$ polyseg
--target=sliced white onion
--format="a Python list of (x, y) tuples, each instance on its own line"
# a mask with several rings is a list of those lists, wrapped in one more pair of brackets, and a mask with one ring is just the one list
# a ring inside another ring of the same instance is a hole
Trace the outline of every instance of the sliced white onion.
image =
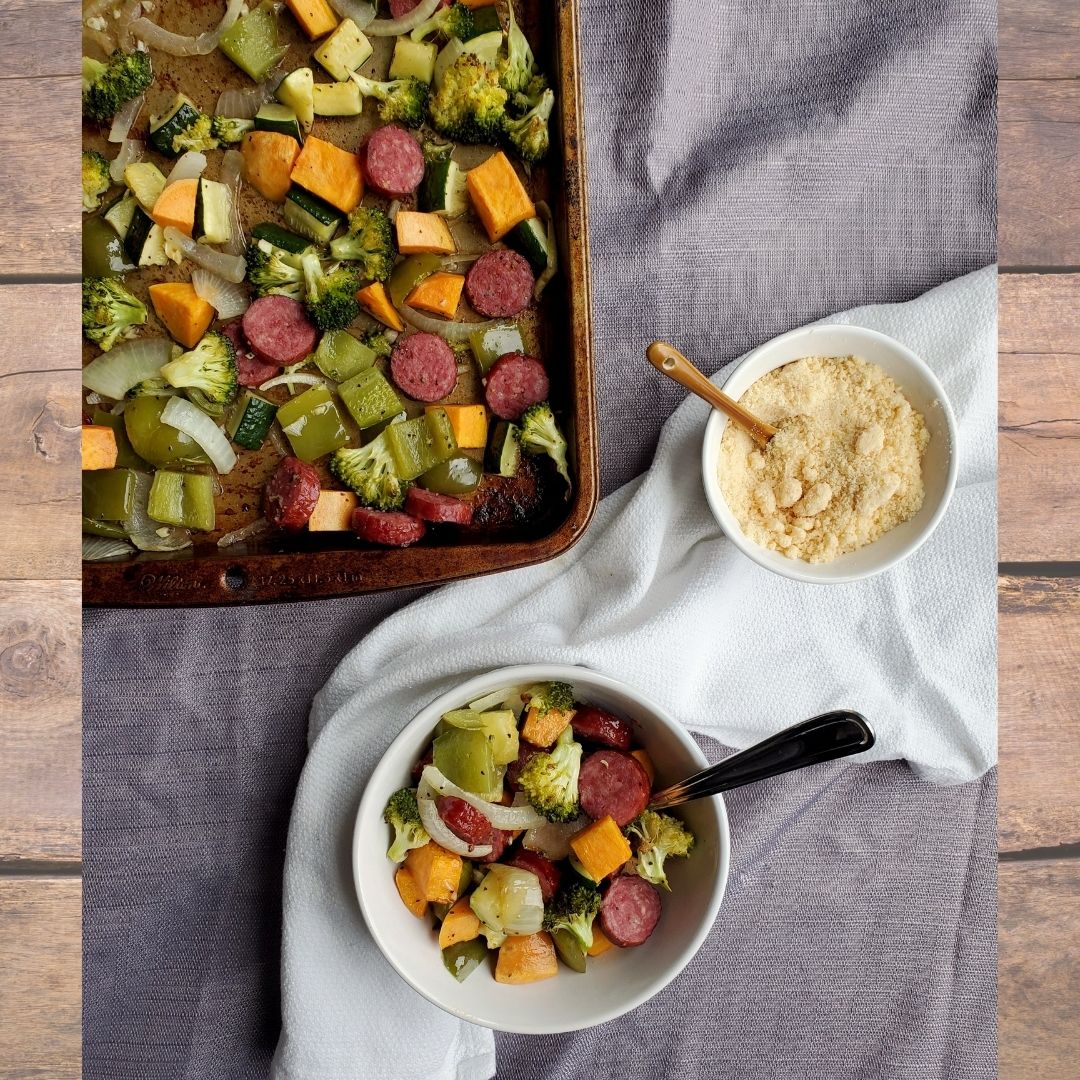
[(115, 39), (109, 33), (104, 30), (84, 25), (82, 32), (82, 47), (83, 55), (104, 62), (117, 47)]
[(481, 813), (496, 828), (508, 831), (532, 828), (546, 822), (545, 818), (529, 805), (508, 807), (489, 802), (474, 793), (468, 792), (453, 783), (435, 766), (431, 764), (424, 767), (422, 778), (441, 795), (457, 797), (467, 802)]
[(236, 465), (237, 457), (226, 436), (211, 417), (185, 398), (175, 397), (169, 400), (161, 414), (160, 421), (190, 436), (207, 455), (219, 473), (228, 473)]
[(435, 804), (435, 793), (429, 784), (421, 780), (417, 793), (418, 810), (423, 824), (429, 835), (434, 842), (456, 854), (470, 858), (481, 858), (491, 853), (492, 849), (491, 845), (472, 845), (458, 837), (442, 820)]
[(483, 712), (498, 707), (508, 708), (520, 713), (523, 703), (522, 691), (526, 688), (522, 686), (517, 686), (493, 691), (469, 703), (469, 709), (478, 712)]
[(417, 7), (398, 19), (376, 19), (368, 23), (365, 32), (370, 37), (386, 37), (404, 34), (409, 32), (433, 16), (443, 0), (421, 0)]
[(115, 0), (84, 0), (82, 12), (84, 22), (87, 22), (102, 15), (115, 4)]
[(133, 31), (134, 22), (142, 13), (142, 5), (140, 0), (129, 0), (117, 11), (113, 11), (117, 22), (118, 45), (125, 51), (129, 51), (135, 46), (135, 37)]
[(132, 387), (145, 380), (159, 376), (161, 368), (171, 359), (172, 343), (166, 338), (138, 339), (119, 345), (91, 361), (82, 371), (83, 385), (106, 398), (121, 400)]
[(250, 305), (248, 294), (240, 285), (226, 281), (217, 275), (202, 268), (197, 268), (192, 273), (191, 278), (192, 284), (198, 296), (213, 306), (221, 320), (228, 320), (242, 315)]
[(224, 154), (218, 181), (229, 189), (231, 201), (231, 222), (230, 239), (223, 245), (224, 253), (235, 256), (244, 255), (246, 244), (242, 221), (239, 210), (240, 203), (241, 178), (243, 163), (243, 157), (241, 152), (235, 149), (229, 149)]
[(242, 527), (225, 534), (217, 542), (217, 546), (221, 548), (229, 547), (270, 530), (270, 524), (266, 518), (262, 517)]
[(136, 550), (132, 544), (123, 539), (88, 535), (84, 535), (82, 539), (82, 560), (91, 562), (102, 561), (129, 555)]
[(218, 251), (205, 244), (199, 244), (172, 226), (167, 226), (164, 231), (165, 244), (174, 248), (195, 263), (231, 282), (238, 283), (245, 279), (246, 265), (243, 258)]
[(189, 531), (179, 526), (164, 525), (150, 518), (147, 509), (150, 489), (152, 484), (152, 476), (138, 471), (135, 475), (133, 505), (132, 514), (122, 523), (133, 544), (141, 550), (162, 552), (181, 550), (193, 545)]
[(171, 170), (166, 179), (166, 187), (181, 180), (197, 178), (201, 177), (207, 166), (207, 158), (203, 152), (189, 150), (182, 154)]
[(497, 324), (498, 320), (466, 323), (450, 322), (425, 315), (408, 306), (404, 306), (402, 312), (404, 319), (416, 329), (437, 335), (448, 341), (458, 343), (466, 341), (472, 333), (489, 329)]
[(108, 142), (122, 143), (128, 136), (131, 129), (141, 110), (145, 100), (145, 95), (140, 95), (125, 104), (114, 116), (108, 136)]
[(558, 861), (567, 857), (570, 852), (569, 840), (589, 824), (590, 818), (580, 817), (573, 821), (560, 823), (546, 821), (541, 825), (531, 828), (525, 832), (521, 842), (526, 849), (538, 852), (553, 861)]
[(376, 15), (375, 4), (370, 0), (329, 0), (330, 7), (341, 17), (351, 19), (361, 31), (370, 25)]
[(110, 164), (109, 173), (112, 180), (118, 183), (123, 180), (124, 171), (129, 164), (141, 160), (145, 147), (142, 141), (135, 139), (123, 139), (118, 155)]
[(392, 224), (396, 221), (396, 217), (401, 207), (401, 201), (395, 198), (389, 205), (387, 209), (387, 217)]
[(275, 90), (282, 78), (282, 70), (279, 66), (274, 68), (270, 75), (256, 86), (243, 89), (234, 88), (224, 91), (219, 97), (214, 111), (216, 115), (239, 119), (253, 119), (261, 106), (273, 98)]
[(265, 391), (281, 385), (289, 385), (293, 384), (313, 386), (322, 385), (332, 389), (335, 384), (323, 376), (312, 373), (296, 372), (286, 372), (268, 380), (257, 388), (261, 391)]
[(229, 0), (228, 6), (222, 19), (216, 27), (195, 37), (177, 34), (167, 30), (146, 18), (139, 18), (131, 24), (132, 32), (148, 45), (174, 56), (208, 55), (217, 47), (224, 32), (236, 22), (244, 8), (244, 0)]

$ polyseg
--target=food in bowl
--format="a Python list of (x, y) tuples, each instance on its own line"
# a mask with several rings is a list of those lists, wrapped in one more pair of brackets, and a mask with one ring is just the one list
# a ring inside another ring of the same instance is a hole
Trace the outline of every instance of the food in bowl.
[(392, 793), (383, 814), (393, 833), (387, 856), (395, 865), (395, 885), (403, 903), (419, 919), (433, 918), (433, 936), (448, 972), (462, 982), (495, 953), (494, 978), (499, 983), (522, 984), (554, 977), (561, 963), (574, 972), (585, 973), (589, 957), (643, 944), (655, 930), (662, 913), (661, 890), (670, 890), (665, 865), (667, 859), (690, 856), (694, 835), (676, 815), (649, 810), (655, 773), (649, 755), (635, 743), (634, 725), (622, 716), (579, 700), (568, 682), (550, 682), (498, 690), (442, 715), (431, 742), (412, 770), (417, 784)]
[(877, 365), (856, 356), (799, 358), (760, 377), (741, 397), (739, 402), (778, 430), (763, 448), (736, 424), (727, 424), (719, 447), (718, 478), (723, 496), (745, 534), (761, 546), (809, 563), (826, 563), (869, 544), (919, 513), (924, 497), (922, 462), (930, 437), (923, 416), (913, 408), (896, 382)]

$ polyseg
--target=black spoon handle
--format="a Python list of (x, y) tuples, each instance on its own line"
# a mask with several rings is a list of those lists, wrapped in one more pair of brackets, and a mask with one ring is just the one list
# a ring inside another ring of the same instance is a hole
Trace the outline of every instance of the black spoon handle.
[(867, 721), (857, 712), (840, 710), (823, 714), (794, 725), (727, 759), (655, 794), (650, 804), (653, 809), (670, 807), (809, 766), (869, 750), (874, 745), (875, 736)]

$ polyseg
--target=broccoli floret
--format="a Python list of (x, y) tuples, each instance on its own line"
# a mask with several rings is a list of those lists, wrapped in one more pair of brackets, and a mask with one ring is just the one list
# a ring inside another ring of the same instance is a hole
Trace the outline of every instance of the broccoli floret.
[(532, 108), (538, 103), (548, 87), (547, 79), (540, 73), (535, 73), (530, 79), (524, 90), (511, 94), (509, 100), (509, 110), (516, 115), (520, 115)]
[(234, 346), (227, 336), (219, 331), (209, 331), (194, 348), (161, 368), (161, 374), (169, 384), (177, 388), (189, 388), (202, 394), (211, 406), (228, 404), (235, 395), (238, 383), (238, 375)]
[(333, 258), (354, 262), (358, 272), (365, 281), (386, 281), (390, 276), (396, 256), (392, 225), (386, 213), (379, 208), (360, 206), (349, 215), (349, 232), (331, 241), (330, 250)]
[(557, 822), (571, 821), (580, 814), (578, 780), (583, 747), (574, 741), (572, 726), (566, 725), (551, 751), (534, 755), (519, 775), (518, 784), (536, 810), (550, 821)]
[(109, 351), (118, 341), (133, 337), (137, 332), (136, 327), (147, 322), (147, 310), (145, 305), (128, 291), (118, 280), (111, 278), (86, 278), (82, 287), (82, 323), (85, 336), (105, 351)]
[(574, 695), (572, 686), (568, 683), (555, 681), (533, 685), (525, 693), (530, 708), (534, 708), (542, 715), (552, 710), (564, 712), (569, 711), (574, 708)]
[(203, 152), (209, 150), (217, 149), (220, 145), (213, 132), (213, 121), (211, 117), (200, 112), (198, 117), (183, 130), (177, 133), (172, 140), (172, 148), (175, 153), (189, 150)]
[(664, 867), (666, 857), (686, 857), (694, 845), (694, 836), (678, 819), (670, 815), (647, 809), (627, 827), (627, 833), (638, 838), (636, 856), (632, 864), (635, 873), (651, 883), (670, 890)]
[(533, 74), (535, 63), (532, 50), (527, 39), (517, 23), (514, 12), (514, 5), (512, 1), (508, 5), (509, 20), (506, 34), (507, 55), (499, 62), (499, 82), (509, 94), (523, 92), (528, 86)]
[(497, 72), (472, 53), (464, 53), (445, 72), (441, 83), (429, 100), (429, 111), (432, 124), (441, 134), (458, 142), (477, 143), (496, 143), (501, 137), (506, 116), (507, 91), (500, 85)]
[(141, 51), (125, 52), (117, 48), (105, 63), (83, 56), (82, 61), (82, 108), (84, 116), (92, 120), (104, 121), (111, 118), (126, 103), (144, 92), (150, 85), (153, 79), (149, 53)]
[(126, 398), (134, 398), (147, 396), (160, 397), (174, 396), (176, 392), (163, 378), (153, 377), (137, 383), (127, 391)]
[(474, 35), (474, 20), (472, 11), (462, 3), (456, 2), (437, 11), (435, 15), (415, 28), (411, 33), (411, 39), (416, 42), (421, 42), (430, 37), (438, 35), (448, 39), (456, 37), (464, 42)]
[(360, 306), (355, 295), (359, 286), (358, 275), (352, 267), (334, 263), (328, 268), (324, 267), (317, 253), (308, 252), (300, 257), (305, 285), (305, 302), (308, 313), (315, 325), (323, 332), (347, 328), (360, 315)]
[(392, 455), (383, 432), (371, 442), (359, 448), (343, 448), (336, 451), (329, 460), (330, 471), (340, 481), (356, 493), (363, 505), (382, 510), (397, 510), (403, 505), (408, 485), (401, 480), (396, 472)]
[(300, 301), (304, 298), (304, 275), (301, 263), (301, 256), (292, 254), (274, 246), (265, 240), (257, 240), (249, 245), (246, 253), (247, 277), (258, 297), (270, 295), (284, 295)]
[(593, 923), (601, 902), (601, 894), (597, 888), (581, 880), (577, 880), (561, 889), (544, 911), (543, 927), (547, 932), (567, 931), (577, 939), (583, 951), (587, 951), (593, 945)]
[(391, 796), (383, 812), (383, 818), (394, 830), (394, 837), (386, 856), (396, 863), (402, 863), (410, 850), (424, 846), (430, 838), (422, 823), (419, 813), (416, 791), (411, 788), (402, 788)]
[(549, 120), (554, 104), (554, 94), (550, 89), (543, 92), (539, 101), (519, 119), (508, 119), (505, 124), (506, 140), (523, 160), (531, 164), (539, 162), (548, 152), (550, 139), (549, 134)]
[(381, 82), (352, 73), (352, 78), (358, 85), (363, 96), (374, 98), (380, 102), (379, 115), (384, 122), (390, 123), (397, 122), (413, 128), (420, 127), (424, 122), (429, 90), (426, 84), (413, 77), (407, 77)]
[(446, 160), (451, 156), (455, 147), (452, 142), (446, 142), (430, 137), (422, 139), (421, 146), (424, 157), (425, 163), (429, 164)]
[(555, 420), (551, 407), (546, 401), (529, 407), (522, 416), (520, 422), (522, 448), (532, 455), (545, 454), (550, 457), (569, 488), (571, 481), (568, 470), (567, 457), (567, 443)]
[(232, 118), (214, 115), (211, 119), (210, 133), (215, 140), (222, 144), (234, 144), (240, 142), (245, 134), (254, 129), (254, 121), (249, 119)]
[(83, 201), (83, 212), (92, 212), (101, 206), (103, 197), (111, 183), (108, 160), (98, 152), (83, 150), (81, 158)]
[(384, 331), (374, 329), (369, 331), (360, 338), (361, 343), (365, 345), (375, 353), (377, 358), (389, 357), (392, 351), (392, 347), (386, 336)]

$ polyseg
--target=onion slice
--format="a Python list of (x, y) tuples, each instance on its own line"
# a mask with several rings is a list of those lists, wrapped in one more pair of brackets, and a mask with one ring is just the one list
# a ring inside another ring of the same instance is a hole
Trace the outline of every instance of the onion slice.
[(552, 822), (546, 821), (541, 825), (528, 829), (522, 838), (522, 846), (529, 850), (538, 852), (553, 861), (558, 861), (567, 857), (570, 852), (570, 839), (589, 824), (590, 819), (583, 816), (569, 822)]
[(106, 398), (121, 401), (132, 387), (145, 380), (158, 377), (162, 366), (169, 362), (172, 352), (172, 343), (166, 338), (136, 339), (117, 346), (93, 360), (82, 371), (82, 385)]
[(492, 845), (472, 845), (458, 837), (442, 820), (435, 803), (435, 793), (430, 784), (422, 779), (418, 787), (417, 796), (418, 808), (422, 823), (433, 841), (456, 854), (470, 858), (481, 858), (491, 853)]
[(287, 385), (291, 388), (291, 384), (315, 386), (322, 385), (332, 389), (335, 384), (323, 376), (312, 373), (296, 372), (285, 372), (274, 377), (259, 386), (259, 391), (266, 391), (280, 385)]
[(196, 268), (191, 275), (192, 284), (198, 296), (209, 303), (214, 307), (220, 319), (226, 320), (241, 316), (249, 306), (248, 294), (240, 285), (226, 281), (212, 272), (202, 268)]
[(192, 546), (189, 530), (177, 526), (165, 525), (150, 519), (147, 508), (152, 479), (148, 473), (135, 472), (134, 491), (132, 514), (122, 523), (134, 545), (141, 550), (166, 552), (180, 550)]
[(126, 103), (114, 116), (108, 136), (108, 141), (114, 143), (122, 143), (128, 136), (131, 129), (141, 110), (145, 100), (145, 95), (140, 95)]
[(144, 145), (142, 141), (135, 139), (124, 139), (121, 144), (119, 152), (110, 164), (109, 171), (110, 179), (117, 183), (122, 182), (126, 166), (141, 159), (144, 151)]
[(167, 226), (164, 231), (165, 244), (176, 249), (193, 262), (231, 282), (236, 283), (243, 281), (246, 273), (246, 266), (244, 258), (218, 251), (205, 244), (199, 244), (172, 226)]
[(467, 323), (461, 322), (450, 322), (422, 314), (411, 307), (405, 305), (402, 314), (405, 320), (419, 330), (437, 335), (450, 342), (460, 343), (466, 341), (473, 333), (486, 330), (496, 325), (500, 320)]
[(242, 527), (225, 534), (217, 540), (217, 547), (224, 548), (235, 545), (269, 530), (270, 524), (265, 517), (261, 517)]
[(228, 149), (223, 158), (218, 181), (229, 189), (231, 201), (231, 227), (229, 240), (222, 246), (226, 254), (234, 256), (243, 256), (246, 249), (246, 240), (243, 229), (243, 225), (239, 210), (240, 202), (241, 177), (243, 166), (243, 157), (240, 151), (233, 149)]
[(264, 81), (253, 87), (243, 89), (233, 88), (226, 90), (219, 96), (214, 111), (215, 115), (224, 116), (237, 119), (253, 119), (261, 106), (273, 98), (274, 92), (282, 77), (282, 69), (278, 65)]
[(347, 18), (354, 22), (359, 29), (363, 30), (370, 25), (374, 18), (376, 13), (375, 3), (370, 0), (329, 0), (330, 7), (343, 19)]
[(237, 457), (224, 434), (211, 417), (185, 398), (174, 397), (169, 400), (161, 414), (161, 422), (177, 429), (192, 438), (208, 456), (219, 473), (228, 473), (236, 465)]
[(129, 555), (136, 550), (132, 544), (125, 540), (96, 536), (90, 536), (84, 535), (82, 539), (82, 560), (91, 562), (102, 561)]
[(440, 5), (441, 0), (421, 0), (417, 7), (398, 19), (375, 19), (368, 24), (364, 32), (370, 37), (387, 37), (408, 33), (433, 16)]
[(207, 55), (216, 49), (224, 32), (232, 26), (238, 19), (245, 6), (244, 0), (229, 0), (226, 11), (218, 25), (214, 28), (195, 37), (177, 34), (166, 30), (159, 25), (146, 18), (136, 19), (131, 25), (132, 32), (149, 46), (175, 56)]
[(529, 805), (507, 807), (487, 801), (475, 794), (464, 790), (452, 782), (435, 765), (426, 765), (421, 776), (435, 791), (442, 795), (457, 797), (477, 809), (496, 828), (508, 831), (533, 828), (546, 822), (545, 818)]
[(200, 178), (207, 166), (207, 158), (203, 152), (189, 150), (182, 154), (171, 170), (166, 179), (166, 186), (185, 179), (195, 179)]

